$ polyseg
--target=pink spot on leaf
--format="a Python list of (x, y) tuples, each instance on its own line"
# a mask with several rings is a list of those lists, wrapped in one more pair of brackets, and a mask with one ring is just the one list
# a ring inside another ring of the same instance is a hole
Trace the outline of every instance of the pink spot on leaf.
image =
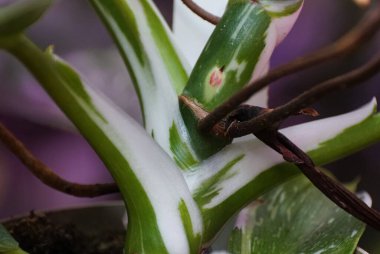
[(223, 68), (219, 69), (218, 67), (217, 69), (213, 70), (210, 76), (210, 78), (209, 82), (212, 87), (218, 87), (222, 85), (223, 81)]

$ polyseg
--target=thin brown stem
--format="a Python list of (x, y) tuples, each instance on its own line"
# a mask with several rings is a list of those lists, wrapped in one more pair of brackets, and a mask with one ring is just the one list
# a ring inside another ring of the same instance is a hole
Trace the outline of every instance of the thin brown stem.
[(45, 184), (52, 188), (67, 194), (79, 197), (95, 197), (103, 195), (115, 193), (119, 192), (117, 185), (113, 183), (84, 185), (84, 184), (73, 183), (61, 178), (61, 177), (56, 174), (47, 166), (35, 157), (15, 135), (2, 124), (0, 122), (0, 140), (5, 144), (7, 148), (13, 152), (32, 173), (35, 176)]
[(347, 212), (375, 229), (380, 230), (380, 214), (377, 210), (373, 209), (361, 200), (353, 193), (346, 188), (340, 183), (335, 181), (323, 173), (322, 171), (315, 167), (312, 161), (307, 154), (306, 154), (282, 134), (277, 132), (276, 138), (285, 148), (293, 156), (284, 158), (291, 162), (293, 162), (312, 183), (333, 202)]
[(354, 194), (347, 189), (341, 184), (335, 181), (326, 175), (321, 171), (315, 167), (312, 167), (306, 164), (299, 164), (298, 167), (307, 178), (323, 193), (332, 201), (337, 205), (347, 212), (375, 229), (380, 231), (380, 214), (376, 209), (371, 208)]
[(183, 3), (192, 11), (200, 17), (205, 20), (215, 25), (216, 25), (219, 23), (220, 19), (221, 18), (207, 11), (193, 1), (191, 0), (182, 0)]
[[(251, 133), (268, 146), (283, 156), (284, 160), (292, 163), (296, 165), (312, 183), (332, 201), (347, 212), (371, 226), (379, 230), (380, 230), (380, 213), (376, 210), (372, 209), (355, 195), (343, 186), (326, 175), (320, 170), (316, 168), (311, 158), (284, 135), (278, 131), (278, 126), (276, 123), (275, 125), (265, 129), (254, 132)], [(246, 105), (242, 105), (227, 117), (226, 122), (227, 126), (231, 125), (231, 123), (242, 122), (246, 121), (264, 114), (270, 110), (255, 106)]]
[(265, 113), (245, 122), (233, 123), (228, 129), (227, 136), (231, 138), (239, 137), (254, 133), (270, 127), (279, 122), (296, 113), (327, 95), (333, 92), (346, 89), (359, 84), (375, 75), (380, 69), (380, 54), (379, 54), (366, 64), (348, 73), (331, 79), (321, 83), (308, 90), (287, 103), (269, 112)]
[(380, 2), (374, 10), (370, 11), (351, 31), (332, 44), (308, 55), (296, 59), (288, 63), (273, 69), (266, 75), (259, 79), (254, 81), (237, 93), (224, 103), (211, 112), (208, 116), (203, 119), (200, 119), (199, 126), (200, 131), (207, 132), (216, 124), (239, 105), (250, 98), (254, 94), (271, 83), (283, 77), (307, 68), (350, 53), (357, 49), (374, 36), (380, 28)]

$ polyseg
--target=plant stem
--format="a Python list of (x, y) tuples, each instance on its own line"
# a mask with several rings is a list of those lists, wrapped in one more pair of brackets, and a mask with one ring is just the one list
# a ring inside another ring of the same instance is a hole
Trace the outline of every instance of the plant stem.
[(219, 23), (220, 19), (221, 18), (207, 11), (193, 1), (191, 0), (182, 0), (183, 3), (192, 11), (200, 17), (205, 20), (211, 23), (212, 24), (216, 25)]
[(62, 192), (67, 194), (79, 197), (95, 197), (108, 194), (115, 193), (119, 192), (117, 185), (113, 183), (103, 184), (93, 184), (87, 185), (75, 183), (66, 180), (62, 178), (56, 174), (47, 166), (33, 155), (18, 138), (2, 124), (0, 122), (0, 140), (12, 151), (14, 155), (18, 157), (22, 162), (30, 171), (30, 172), (46, 185), (54, 189)]

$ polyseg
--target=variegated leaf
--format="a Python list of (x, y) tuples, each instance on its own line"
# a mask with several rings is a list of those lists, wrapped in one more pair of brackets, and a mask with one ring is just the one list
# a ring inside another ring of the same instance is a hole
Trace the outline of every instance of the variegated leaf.
[(337, 206), (326, 197), (315, 187), (311, 183), (305, 176), (301, 175), (281, 185), (270, 192), (265, 194), (257, 201), (246, 208), (239, 214), (234, 231), (229, 242), (229, 249), (232, 254), (269, 253), (267, 254), (287, 253), (322, 254), (320, 253), (342, 254), (353, 253), (365, 228), (365, 224), (348, 214)]
[(303, 2), (302, 0), (280, 1), (253, 1), (230, 0), (225, 13), (211, 36), (194, 68), (184, 91), (184, 94), (192, 98), (209, 112), (247, 84), (251, 79), (255, 79), (265, 73), (268, 68), (269, 60), (275, 47), (286, 35), (289, 32), (297, 18)]
[[(298, 16), (303, 2), (302, 0), (280, 1), (270, 1), (230, 0), (224, 14), (204, 48), (190, 76), (183, 94), (207, 111), (211, 111), (224, 102), (252, 80), (256, 79), (267, 72), (270, 58), (276, 46), (285, 36), (289, 32)], [(224, 140), (214, 138), (198, 133), (197, 126), (197, 120), (193, 113), (186, 105), (181, 105), (181, 112), (191, 136), (191, 142), (199, 157), (206, 158), (218, 151), (228, 143)], [(266, 105), (267, 101), (257, 101), (249, 100), (252, 104), (260, 106)], [(262, 95), (255, 98), (264, 98)]]
[(76, 126), (98, 154), (112, 174), (120, 189), (127, 207), (129, 219), (126, 248), (126, 253), (195, 253), (200, 247), (202, 224), (200, 212), (191, 195), (181, 172), (171, 159), (154, 141), (143, 128), (105, 97), (85, 84), (80, 77), (69, 65), (53, 55), (50, 51), (42, 52), (26, 38), (21, 35), (12, 39), (7, 48), (9, 52), (18, 58), (34, 75), (52, 98)]
[(125, 61), (139, 95), (145, 121), (145, 127), (148, 133), (176, 160), (183, 169), (187, 169), (199, 160), (190, 145), (188, 134), (179, 111), (177, 95), (181, 93), (188, 79), (188, 70), (185, 63), (178, 54), (176, 48), (172, 42), (171, 32), (155, 6), (150, 0), (135, 1), (131, 0), (117, 0), (113, 1), (91, 0), (93, 4), (105, 23), (116, 42)]
[[(195, 199), (201, 208), (204, 217), (205, 233), (205, 241), (211, 240), (220, 229), (223, 224), (239, 209), (272, 188), (299, 173), (297, 168), (283, 162), (283, 158), (256, 138), (252, 136), (240, 139), (200, 164), (194, 174), (188, 173), (186, 178)], [(307, 152), (318, 165), (326, 164), (331, 161), (354, 152), (380, 139), (380, 115), (374, 113), (377, 104), (374, 99), (371, 103), (353, 112), (338, 116), (315, 121), (308, 123), (287, 128), (280, 131), (302, 149)]]
[[(215, 27), (214, 25), (203, 19), (191, 11), (188, 7), (183, 4), (182, 0), (174, 0), (173, 25), (173, 31), (175, 39), (178, 45), (191, 66), (194, 66), (211, 35)], [(224, 0), (213, 1), (207, 0), (196, 0), (193, 1), (206, 10), (215, 15), (222, 16), (228, 1)], [(266, 107), (268, 102), (268, 87), (263, 89), (249, 99), (246, 103), (254, 105)], [(262, 70), (262, 74), (266, 74), (269, 64)]]

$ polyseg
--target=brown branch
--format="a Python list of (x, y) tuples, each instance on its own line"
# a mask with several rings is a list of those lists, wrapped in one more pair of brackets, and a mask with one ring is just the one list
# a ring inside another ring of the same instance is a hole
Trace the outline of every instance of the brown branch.
[(207, 132), (216, 124), (239, 105), (250, 98), (254, 94), (269, 84), (283, 77), (307, 68), (350, 53), (359, 48), (364, 43), (372, 38), (380, 28), (380, 2), (374, 10), (370, 11), (353, 29), (334, 43), (313, 53), (296, 59), (288, 63), (273, 69), (266, 75), (253, 82), (238, 92), (225, 102), (214, 110), (206, 117), (204, 119), (200, 119), (199, 126), (200, 131)]
[[(323, 193), (332, 201), (347, 212), (371, 226), (379, 230), (380, 230), (380, 213), (367, 205), (354, 194), (345, 188), (344, 186), (330, 178), (317, 168), (315, 166), (311, 158), (286, 137), (278, 131), (278, 123), (265, 129), (252, 132), (257, 138), (283, 156), (284, 160), (292, 163), (297, 166), (310, 181)], [(233, 123), (240, 122), (244, 122), (264, 114), (271, 110), (255, 106), (246, 105), (242, 105), (230, 114), (229, 114), (225, 122), (227, 126)]]
[[(293, 157), (287, 157), (288, 161), (293, 162), (314, 185), (332, 201), (337, 205), (347, 212), (375, 229), (380, 230), (380, 213), (376, 210), (371, 208), (341, 184), (335, 181), (323, 173), (322, 171), (315, 167), (312, 161), (307, 154), (306, 154), (282, 134), (277, 131), (277, 140), (288, 148)], [(297, 158), (295, 162), (293, 158)]]
[(260, 131), (266, 128), (268, 128), (292, 115), (297, 113), (304, 108), (310, 105), (323, 97), (333, 92), (346, 89), (359, 84), (375, 75), (380, 69), (380, 53), (368, 63), (352, 71), (340, 76), (328, 80), (317, 85), (285, 104), (269, 112), (265, 113), (245, 122), (236, 122), (231, 124), (228, 129), (226, 135), (231, 138), (239, 137)]
[(216, 25), (219, 23), (220, 19), (221, 18), (207, 11), (193, 1), (191, 0), (182, 0), (183, 3), (192, 11), (200, 17), (205, 20), (215, 25)]
[(118, 188), (115, 183), (83, 185), (85, 184), (72, 183), (62, 178), (56, 174), (47, 166), (39, 160), (26, 148), (22, 142), (15, 137), (4, 125), (0, 123), (0, 140), (6, 145), (8, 149), (12, 151), (32, 173), (36, 177), (45, 184), (52, 188), (62, 192), (68, 194), (79, 197), (95, 197), (108, 194), (115, 193), (119, 192)]
[(364, 222), (375, 229), (380, 231), (380, 214), (376, 209), (371, 208), (354, 194), (348, 190), (341, 184), (335, 181), (326, 175), (321, 171), (315, 167), (311, 167), (306, 164), (299, 164), (298, 167), (309, 180), (323, 193), (333, 202), (344, 210), (358, 219)]

